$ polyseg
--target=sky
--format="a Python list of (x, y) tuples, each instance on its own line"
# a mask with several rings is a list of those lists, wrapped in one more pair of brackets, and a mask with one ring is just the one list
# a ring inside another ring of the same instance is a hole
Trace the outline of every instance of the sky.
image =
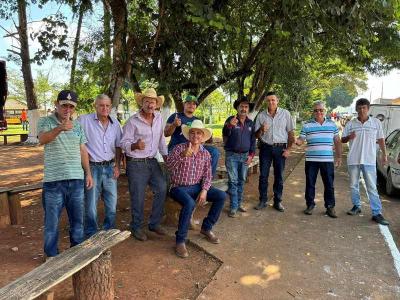
[[(361, 97), (369, 99), (372, 101), (382, 96), (385, 98), (395, 98), (400, 97), (400, 70), (392, 70), (389, 74), (379, 77), (368, 73), (368, 91), (361, 91), (355, 100)], [(41, 9), (35, 6), (28, 7), (27, 11), (28, 19), (38, 21), (44, 17), (57, 12), (62, 12), (67, 18), (69, 25), (69, 40), (72, 46), (74, 36), (76, 29), (75, 25), (77, 20), (73, 18), (70, 8), (51, 2)], [(39, 70), (45, 71), (47, 74), (50, 70), (50, 80), (60, 83), (68, 82), (69, 76), (69, 62), (57, 60), (48, 59), (43, 66), (31, 65), (34, 78)], [(0, 59), (7, 60), (7, 50), (12, 44), (16, 45), (11, 38), (4, 38), (5, 31), (0, 28)], [(98, 21), (100, 17), (96, 11), (91, 19), (85, 21), (83, 25), (83, 31), (85, 30), (85, 22), (88, 28), (94, 22)], [(9, 30), (13, 25), (12, 21), (0, 20), (0, 25)], [(40, 30), (42, 22), (34, 22), (30, 27), (31, 30)], [(8, 62), (7, 67), (18, 71), (21, 68), (12, 62)], [(38, 48), (38, 43), (30, 40), (31, 50), (31, 57), (34, 49)], [(85, 32), (82, 33), (84, 37)]]

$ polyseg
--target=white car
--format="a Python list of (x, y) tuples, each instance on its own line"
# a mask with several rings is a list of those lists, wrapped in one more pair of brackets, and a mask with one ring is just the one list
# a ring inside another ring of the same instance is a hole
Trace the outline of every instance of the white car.
[(382, 153), (380, 149), (378, 150), (377, 161), (377, 165), (378, 175), (382, 175), (385, 180), (386, 184), (385, 183), (386, 194), (390, 195), (394, 195), (398, 189), (400, 191), (400, 129), (396, 129), (391, 133), (388, 136), (385, 140), (388, 157), (388, 163), (384, 165), (381, 158), (382, 157)]

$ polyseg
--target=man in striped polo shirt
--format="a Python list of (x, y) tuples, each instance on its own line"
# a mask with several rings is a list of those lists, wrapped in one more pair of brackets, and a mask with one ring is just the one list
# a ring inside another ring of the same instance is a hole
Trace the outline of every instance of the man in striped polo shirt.
[[(75, 108), (77, 104), (77, 96), (73, 91), (67, 90), (63, 90), (58, 95), (55, 105), (56, 108), (55, 113), (49, 116), (40, 118), (38, 122), (39, 141), (44, 147), (44, 177), (42, 201), (45, 215), (44, 220), (44, 251), (47, 257), (52, 257), (58, 255), (58, 233), (59, 219), (63, 208), (66, 208), (70, 224), (70, 243), (71, 247), (83, 242), (84, 236), (83, 220), (84, 212), (84, 185), (88, 189), (92, 188), (92, 180), (91, 171), (89, 165), (89, 157), (85, 145), (87, 141), (84, 133), (79, 123), (71, 119), (71, 115), (75, 112)], [(84, 171), (86, 175), (86, 183), (84, 179)]]
[(334, 187), (334, 167), (333, 144), (335, 147), (336, 160), (335, 165), (340, 167), (341, 163), (342, 148), (339, 135), (339, 131), (335, 123), (330, 119), (325, 117), (325, 106), (323, 102), (318, 101), (313, 104), (313, 112), (314, 118), (304, 124), (301, 130), (300, 135), (296, 142), (297, 145), (301, 145), (305, 141), (307, 141), (305, 169), (306, 179), (306, 185), (305, 196), (307, 208), (303, 212), (310, 216), (315, 206), (315, 185), (318, 173), (320, 171), (322, 180), (324, 185), (324, 198), (326, 213), (329, 217), (338, 218), (334, 208), (335, 204)]

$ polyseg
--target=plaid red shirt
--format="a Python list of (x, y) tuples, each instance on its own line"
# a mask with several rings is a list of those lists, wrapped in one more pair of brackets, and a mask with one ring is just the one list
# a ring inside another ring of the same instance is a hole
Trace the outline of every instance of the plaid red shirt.
[(172, 152), (168, 155), (167, 164), (171, 177), (171, 187), (195, 185), (201, 183), (203, 189), (208, 191), (211, 186), (212, 175), (211, 168), (211, 157), (208, 151), (201, 145), (199, 150), (196, 155), (194, 154), (189, 157), (182, 157), (181, 154), (187, 147), (188, 143), (183, 143), (175, 146)]

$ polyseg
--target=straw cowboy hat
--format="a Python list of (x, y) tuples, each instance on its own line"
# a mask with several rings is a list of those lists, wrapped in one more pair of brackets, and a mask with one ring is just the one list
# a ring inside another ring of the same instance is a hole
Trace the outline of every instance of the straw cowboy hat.
[(135, 99), (139, 107), (142, 107), (143, 105), (143, 99), (146, 98), (152, 98), (157, 100), (157, 108), (161, 108), (164, 101), (164, 96), (158, 96), (156, 90), (153, 88), (148, 88), (142, 93), (135, 93)]
[(188, 141), (189, 139), (189, 133), (190, 129), (200, 129), (204, 134), (202, 139), (202, 143), (208, 140), (209, 140), (212, 135), (212, 132), (207, 128), (206, 128), (201, 120), (196, 119), (190, 124), (192, 125), (182, 125), (182, 132), (184, 136)]
[(251, 113), (254, 109), (255, 103), (250, 103), (250, 100), (246, 97), (248, 96), (245, 96), (241, 97), (241, 98), (234, 101), (233, 107), (237, 110), (240, 104), (246, 102), (249, 104), (249, 110)]

